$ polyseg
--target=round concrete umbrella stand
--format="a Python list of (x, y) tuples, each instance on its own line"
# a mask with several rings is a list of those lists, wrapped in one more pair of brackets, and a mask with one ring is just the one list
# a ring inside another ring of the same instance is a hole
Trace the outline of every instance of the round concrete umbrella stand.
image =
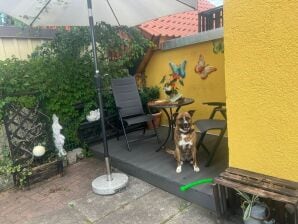
[(124, 174), (120, 173), (113, 173), (112, 176), (112, 180), (108, 180), (107, 177), (108, 179), (107, 175), (100, 176), (93, 180), (92, 185), (92, 189), (94, 193), (101, 195), (111, 195), (116, 193), (120, 191), (126, 187), (128, 183), (128, 176)]

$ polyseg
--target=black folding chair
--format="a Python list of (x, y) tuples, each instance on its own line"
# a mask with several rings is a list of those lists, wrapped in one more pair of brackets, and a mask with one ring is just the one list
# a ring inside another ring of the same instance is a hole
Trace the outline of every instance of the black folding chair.
[[(139, 94), (137, 87), (136, 82), (134, 77), (124, 77), (126, 78), (113, 79), (111, 82), (112, 90), (118, 112), (121, 125), (124, 134), (128, 149), (128, 151), (132, 151), (131, 150), (129, 143), (144, 139), (149, 138), (156, 136), (159, 144), (159, 139), (154, 122), (153, 121), (153, 116), (150, 114), (145, 114)], [(133, 131), (140, 130), (143, 129), (143, 134), (142, 138), (128, 139), (127, 133)], [(149, 135), (145, 135), (146, 125), (148, 121), (152, 122), (154, 129), (154, 134)], [(117, 138), (119, 141), (119, 131), (117, 134)]]
[[(201, 147), (206, 151), (208, 155), (208, 159), (206, 164), (205, 165), (206, 167), (210, 165), (216, 152), (216, 151), (224, 136), (224, 134), (227, 128), (226, 115), (226, 104), (222, 102), (205, 102), (207, 103), (202, 103), (210, 106), (214, 106), (214, 108), (209, 118), (210, 119), (204, 119), (196, 121), (195, 123), (201, 134), (199, 140), (197, 144), (197, 151)], [(220, 133), (218, 137), (211, 150), (208, 150), (208, 149), (203, 142), (206, 135), (209, 130), (220, 130)], [(220, 112), (224, 118), (224, 120), (214, 119), (214, 117), (217, 112)]]

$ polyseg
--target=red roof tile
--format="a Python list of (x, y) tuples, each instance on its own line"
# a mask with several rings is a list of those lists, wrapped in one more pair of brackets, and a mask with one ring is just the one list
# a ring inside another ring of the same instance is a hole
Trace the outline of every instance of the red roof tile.
[(180, 37), (190, 35), (198, 32), (198, 13), (216, 7), (207, 0), (198, 0), (198, 10), (182, 13), (180, 13), (163, 17), (149, 21), (138, 26), (140, 29), (153, 36), (176, 37)]

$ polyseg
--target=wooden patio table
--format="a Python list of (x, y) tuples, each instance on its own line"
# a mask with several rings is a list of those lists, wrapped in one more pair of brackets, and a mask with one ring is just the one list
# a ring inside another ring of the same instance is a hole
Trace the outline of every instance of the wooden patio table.
[(164, 148), (170, 138), (171, 132), (173, 137), (175, 135), (173, 135), (175, 123), (173, 115), (174, 115), (174, 113), (179, 112), (180, 108), (183, 106), (188, 105), (194, 103), (194, 99), (190, 98), (185, 98), (183, 97), (178, 100), (174, 102), (173, 102), (166, 100), (157, 100), (148, 102), (148, 106), (150, 111), (150, 108), (162, 109), (165, 113), (167, 118), (169, 127), (168, 130), (167, 136), (165, 140), (157, 150), (156, 149), (157, 152)]

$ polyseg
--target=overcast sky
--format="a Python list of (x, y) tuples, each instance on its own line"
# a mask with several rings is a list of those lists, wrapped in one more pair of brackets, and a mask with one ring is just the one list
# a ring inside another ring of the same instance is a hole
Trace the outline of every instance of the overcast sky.
[(223, 0), (208, 0), (208, 1), (216, 6), (224, 5), (223, 4)]

